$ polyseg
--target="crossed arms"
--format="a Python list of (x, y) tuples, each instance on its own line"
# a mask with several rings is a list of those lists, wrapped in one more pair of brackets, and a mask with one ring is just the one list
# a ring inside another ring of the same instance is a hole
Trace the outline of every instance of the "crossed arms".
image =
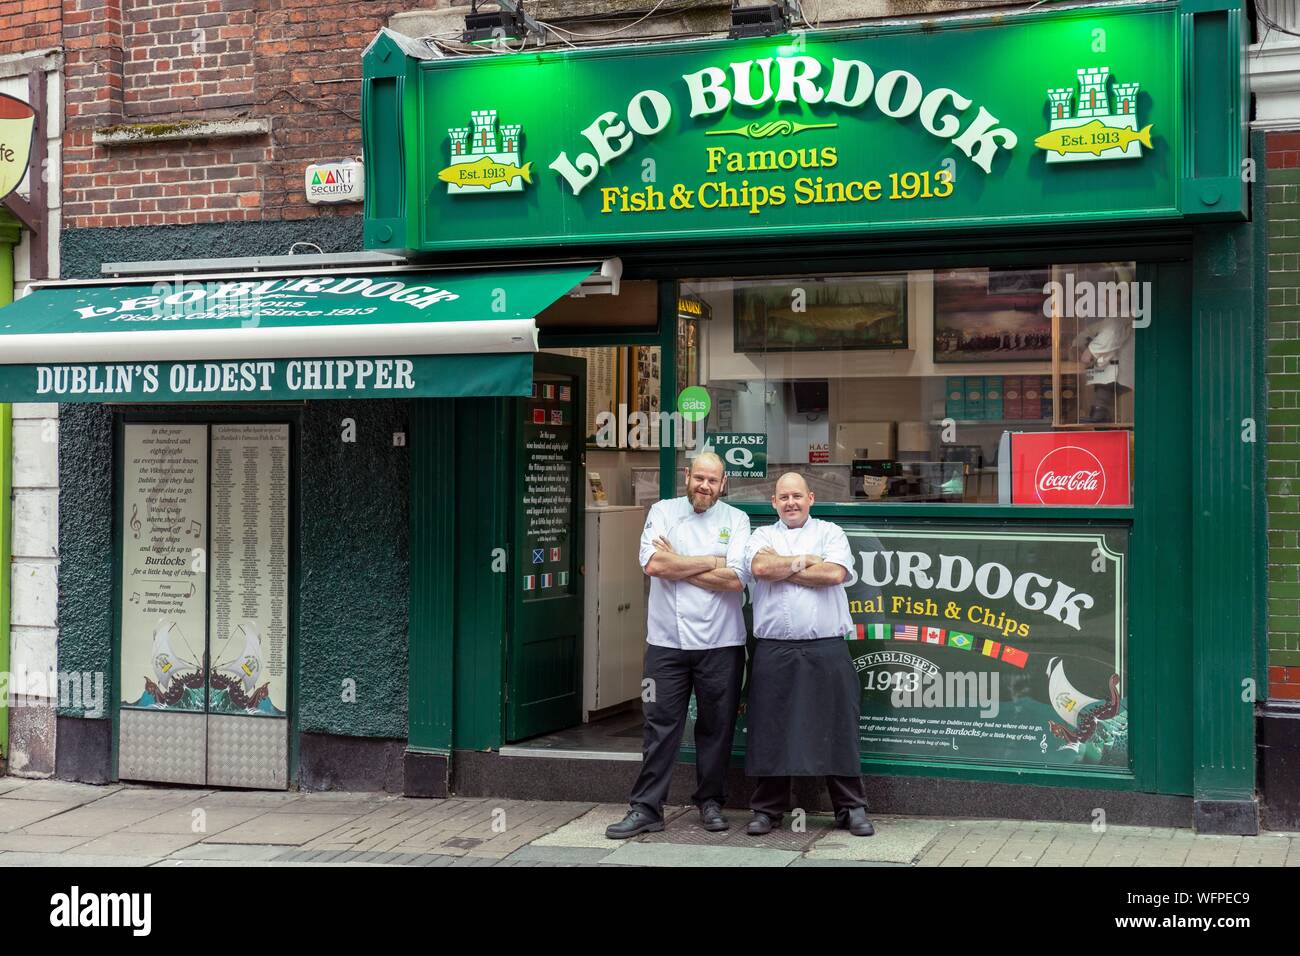
[(847, 576), (847, 569), (839, 564), (826, 561), (823, 556), (814, 554), (790, 555), (781, 555), (769, 546), (765, 546), (756, 552), (752, 561), (751, 570), (755, 578), (771, 582), (784, 581), (810, 587), (823, 587), (841, 584)]
[(655, 552), (645, 566), (645, 572), (652, 576), (674, 581), (682, 581), (711, 591), (743, 591), (743, 584), (735, 571), (726, 567), (726, 556), (690, 556), (677, 554), (663, 535), (654, 538)]

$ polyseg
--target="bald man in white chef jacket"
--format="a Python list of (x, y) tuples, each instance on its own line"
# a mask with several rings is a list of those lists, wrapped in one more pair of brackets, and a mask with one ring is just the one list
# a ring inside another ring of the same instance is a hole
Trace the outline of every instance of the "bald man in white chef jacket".
[(802, 475), (789, 472), (777, 480), (772, 501), (779, 520), (752, 531), (745, 562), (753, 577), (753, 616), (756, 645), (747, 701), (746, 775), (757, 780), (750, 803), (754, 816), (746, 832), (754, 836), (769, 833), (790, 809), (792, 776), (824, 776), (838, 825), (856, 836), (871, 836), (875, 831), (867, 816), (865, 792), (861, 776), (858, 737), (861, 689), (844, 639), (853, 629), (844, 583), (852, 569), (852, 557), (846, 534), (835, 524), (809, 516), (814, 497)]

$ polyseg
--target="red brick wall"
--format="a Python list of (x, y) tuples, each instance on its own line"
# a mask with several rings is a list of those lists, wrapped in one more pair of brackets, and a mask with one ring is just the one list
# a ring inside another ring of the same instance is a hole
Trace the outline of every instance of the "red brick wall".
[(186, 2), (131, 3), (125, 17), (124, 105), (126, 115), (148, 121), (148, 117), (174, 114), (207, 115), (254, 104), (254, 0), (190, 0)]
[(0, 0), (0, 55), (21, 53), (39, 49), (51, 48), (59, 46), (60, 22), (62, 0)]
[[(361, 205), (310, 206), (303, 197), (303, 173), (307, 163), (360, 155), (360, 54), (394, 11), (434, 5), (427, 0), (156, 0), (63, 0), (66, 95), (65, 106), (63, 222), (66, 228), (138, 226), (263, 219), (272, 220), (360, 214)], [(92, 143), (94, 129), (125, 124), (154, 124), (237, 118), (270, 119), (270, 135), (106, 146)]]

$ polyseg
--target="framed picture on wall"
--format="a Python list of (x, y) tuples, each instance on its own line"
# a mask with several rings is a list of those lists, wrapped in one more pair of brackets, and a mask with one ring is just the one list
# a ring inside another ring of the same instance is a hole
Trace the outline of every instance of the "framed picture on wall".
[(861, 276), (809, 278), (805, 277), (736, 283), (734, 298), (734, 348), (737, 353), (812, 351), (893, 350), (908, 348), (907, 307), (907, 276), (904, 272)]
[(1044, 310), (1045, 294), (1043, 290), (1050, 278), (1050, 268), (1038, 269), (1003, 269), (975, 268), (936, 272), (934, 278), (934, 363), (1048, 361), (1052, 354), (1052, 324)]
[(586, 399), (586, 442), (589, 446), (594, 443), (598, 430), (598, 419), (602, 412), (616, 416), (619, 393), (619, 349), (611, 347), (598, 348), (573, 348), (569, 353), (585, 360), (587, 364)]
[(634, 427), (629, 429), (629, 448), (658, 447), (659, 415), (661, 408), (661, 361), (660, 348), (656, 346), (632, 346), (627, 348), (628, 414), (640, 412), (647, 416), (649, 426), (647, 440), (643, 442)]

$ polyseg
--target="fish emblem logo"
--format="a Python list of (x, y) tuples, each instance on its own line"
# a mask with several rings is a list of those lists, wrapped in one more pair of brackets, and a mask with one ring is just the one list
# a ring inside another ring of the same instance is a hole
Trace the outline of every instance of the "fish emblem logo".
[(447, 190), (450, 195), (512, 192), (521, 192), (532, 183), (532, 162), (521, 164), (522, 128), (521, 124), (504, 124), (499, 122), (496, 110), (472, 110), (470, 116), (472, 126), (449, 128), (449, 165), (438, 172), (439, 180), (447, 183)]
[(499, 163), (488, 157), (484, 157), (473, 163), (465, 163), (452, 165), (439, 172), (439, 180), (462, 187), (478, 185), (485, 186), (489, 188), (499, 183), (505, 183), (508, 188), (516, 178), (522, 178), (525, 183), (531, 184), (531, 161), (522, 167), (512, 164)]
[(1050, 163), (1141, 158), (1143, 148), (1152, 149), (1152, 123), (1138, 128), (1138, 104), (1140, 85), (1136, 82), (1112, 83), (1109, 66), (1078, 68), (1078, 101), (1074, 101), (1076, 89), (1071, 87), (1052, 88), (1047, 91), (1050, 116), (1049, 131), (1035, 138), (1035, 146), (1046, 151), (1046, 162)]

